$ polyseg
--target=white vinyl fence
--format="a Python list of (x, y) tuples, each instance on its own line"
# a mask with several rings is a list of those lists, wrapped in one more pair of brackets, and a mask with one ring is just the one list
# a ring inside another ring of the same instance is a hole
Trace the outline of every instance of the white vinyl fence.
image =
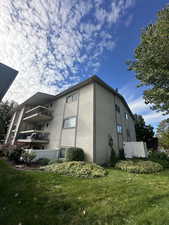
[(145, 143), (143, 142), (124, 142), (124, 150), (125, 158), (147, 158), (148, 156), (147, 148)]
[(32, 161), (35, 161), (41, 158), (55, 159), (59, 159), (60, 155), (60, 150), (58, 149), (41, 150), (37, 149), (39, 150), (33, 149), (25, 149), (25, 151), (31, 153), (35, 153), (36, 155), (35, 159)]

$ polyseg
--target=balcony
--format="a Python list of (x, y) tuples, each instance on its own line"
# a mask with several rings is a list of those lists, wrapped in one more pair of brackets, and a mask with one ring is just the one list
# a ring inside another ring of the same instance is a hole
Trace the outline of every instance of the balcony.
[(39, 123), (48, 121), (52, 119), (52, 112), (47, 108), (43, 106), (38, 106), (36, 107), (35, 107), (25, 112), (25, 117), (24, 115), (23, 121), (31, 123)]
[(36, 130), (26, 130), (28, 131), (23, 131), (19, 132), (18, 139), (17, 137), (17, 142), (24, 143), (40, 143), (45, 144), (49, 143), (49, 138), (48, 140), (49, 132), (42, 131)]

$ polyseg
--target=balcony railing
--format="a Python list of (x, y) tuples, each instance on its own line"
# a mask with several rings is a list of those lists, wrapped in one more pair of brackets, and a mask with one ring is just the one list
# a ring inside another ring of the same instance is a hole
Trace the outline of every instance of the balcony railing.
[(18, 136), (17, 141), (17, 142), (28, 143), (44, 143), (44, 144), (49, 142), (49, 137), (48, 139), (49, 133), (49, 132), (34, 130), (30, 130), (26, 131), (21, 131)]
[(37, 106), (25, 112), (25, 117), (24, 115), (23, 121), (28, 122), (37, 122), (48, 121), (52, 119), (52, 114), (51, 110), (50, 110), (47, 108), (43, 106)]

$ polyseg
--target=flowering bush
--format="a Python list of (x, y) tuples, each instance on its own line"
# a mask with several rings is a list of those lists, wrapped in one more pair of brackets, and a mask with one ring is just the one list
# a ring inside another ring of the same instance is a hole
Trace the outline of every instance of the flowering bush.
[(150, 161), (138, 160), (127, 160), (123, 161), (119, 161), (116, 165), (115, 167), (122, 170), (133, 173), (153, 173), (158, 172), (162, 170), (163, 170), (163, 166), (158, 163)]
[(58, 163), (52, 164), (44, 167), (40, 167), (44, 170), (57, 173), (57, 174), (64, 175), (80, 177), (88, 178), (101, 177), (102, 177), (106, 175), (106, 171), (100, 166), (93, 163), (90, 163), (73, 161), (72, 162), (68, 162)]

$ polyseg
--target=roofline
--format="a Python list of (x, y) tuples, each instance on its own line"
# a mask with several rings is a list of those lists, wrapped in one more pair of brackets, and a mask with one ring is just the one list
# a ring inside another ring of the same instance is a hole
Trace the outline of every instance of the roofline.
[(97, 83), (115, 95), (119, 97), (127, 108), (132, 117), (133, 121), (134, 119), (135, 121), (134, 116), (127, 103), (124, 97), (110, 86), (107, 84), (101, 79), (98, 76), (94, 75), (89, 78), (79, 83), (74, 86), (69, 88), (62, 92), (57, 95), (56, 94), (56, 99), (68, 94), (72, 92), (89, 84), (94, 82)]
[[(18, 108), (17, 106), (14, 112), (15, 112), (19, 110), (25, 105), (30, 105), (26, 103), (30, 100), (30, 99), (34, 97), (38, 94), (40, 94), (53, 97), (54, 99), (55, 95), (53, 95), (41, 92), (36, 92), (35, 94), (31, 96), (22, 103), (18, 105)], [(52, 99), (51, 101), (53, 101)]]
[[(127, 103), (124, 97), (110, 86), (107, 84), (101, 79), (98, 76), (94, 75), (85, 80), (71, 87), (60, 93), (56, 95), (55, 95), (53, 100), (51, 100), (51, 102), (54, 101), (54, 100), (66, 95), (83, 87), (94, 82), (97, 83), (112, 93), (120, 98), (123, 103), (127, 108), (129, 112), (130, 113), (133, 120), (135, 120), (134, 117), (134, 116)], [(25, 105), (25, 104), (28, 100), (34, 96), (34, 95), (32, 96), (21, 104), (20, 106), (19, 104), (19, 108), (24, 105)], [(40, 93), (44, 94), (46, 93), (38, 92), (35, 95), (38, 93)], [(46, 95), (48, 95), (47, 93)]]
[(31, 96), (22, 103), (21, 105), (25, 105), (31, 98), (36, 96), (38, 94), (47, 95), (45, 96), (55, 97), (55, 95), (48, 94), (43, 92), (36, 92), (35, 94)]
[(135, 120), (134, 116), (127, 103), (124, 97), (110, 86), (107, 84), (101, 79), (97, 76), (93, 76), (93, 80), (97, 83), (104, 87), (105, 88), (115, 95), (119, 97), (128, 110), (131, 115), (132, 119)]

